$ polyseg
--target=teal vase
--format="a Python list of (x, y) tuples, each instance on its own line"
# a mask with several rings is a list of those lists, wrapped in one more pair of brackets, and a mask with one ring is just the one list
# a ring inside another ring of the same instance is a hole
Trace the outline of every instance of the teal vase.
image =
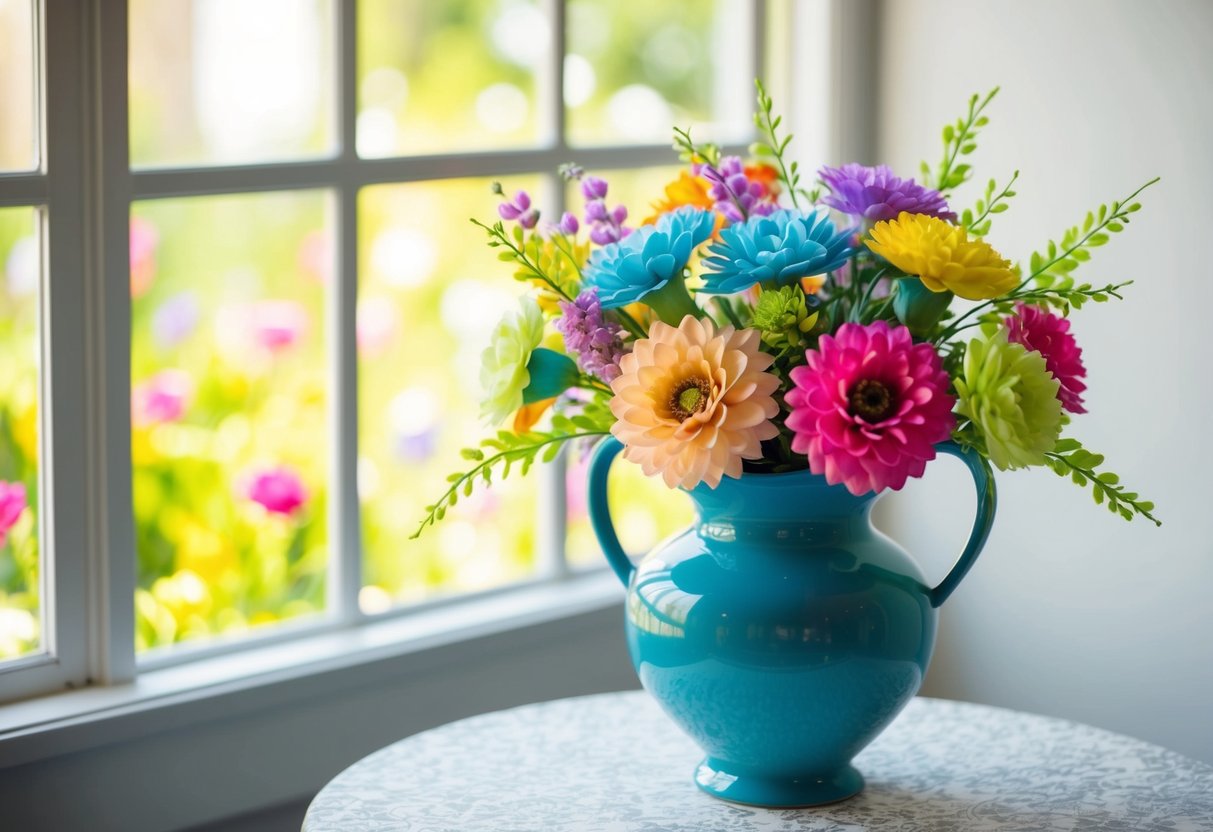
[(938, 586), (930, 586), (909, 554), (872, 526), (869, 516), (877, 495), (855, 496), (809, 471), (724, 478), (715, 490), (702, 485), (688, 492), (696, 508), (693, 527), (668, 539), (634, 565), (624, 552), (610, 520), (606, 486), (609, 467), (623, 446), (611, 437), (597, 448), (589, 470), (588, 496), (590, 519), (609, 563), (626, 587), (625, 628), (631, 657), (641, 683), (667, 713), (707, 754), (693, 775), (700, 789), (728, 801), (771, 807), (811, 806), (843, 800), (862, 790), (863, 778), (850, 761), (893, 720), (919, 689), (934, 647), (939, 607), (964, 577), (986, 541), (995, 511), (995, 486), (984, 459), (949, 442), (937, 448), (966, 462), (977, 486), (977, 516), (968, 543), (953, 569)]

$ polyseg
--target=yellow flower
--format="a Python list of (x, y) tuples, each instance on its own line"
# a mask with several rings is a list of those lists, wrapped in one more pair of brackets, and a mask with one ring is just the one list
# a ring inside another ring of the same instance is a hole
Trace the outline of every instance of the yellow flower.
[(983, 300), (998, 297), (1015, 288), (1018, 280), (1008, 261), (981, 239), (970, 240), (965, 229), (932, 216), (902, 212), (897, 219), (879, 222), (872, 229), (866, 246), (905, 273), (918, 276), (925, 287), (934, 292), (952, 291), (957, 296), (971, 300)]
[(624, 457), (639, 464), (647, 476), (660, 475), (668, 487), (694, 488), (702, 482), (715, 489), (723, 476), (740, 477), (743, 459), (761, 458), (760, 441), (775, 437), (779, 431), (770, 420), (778, 414), (778, 405), (772, 396), (779, 386), (778, 377), (766, 371), (774, 357), (760, 350), (760, 333), (752, 329), (737, 331), (731, 326), (717, 331), (713, 322), (687, 315), (677, 329), (659, 321), (654, 323), (648, 338), (637, 341), (632, 352), (621, 359), (621, 375), (611, 383), (615, 395), (609, 405), (617, 420), (610, 430), (625, 446)]

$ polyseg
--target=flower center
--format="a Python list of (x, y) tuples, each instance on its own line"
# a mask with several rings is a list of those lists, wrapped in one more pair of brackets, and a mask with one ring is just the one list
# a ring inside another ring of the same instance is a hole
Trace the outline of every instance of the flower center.
[(851, 388), (848, 397), (848, 411), (870, 423), (880, 422), (887, 418), (894, 412), (896, 405), (894, 394), (883, 382), (870, 379), (862, 379)]
[(695, 413), (703, 411), (706, 407), (711, 393), (710, 383), (704, 378), (692, 378), (683, 381), (675, 387), (668, 404), (671, 414), (680, 421), (684, 421)]

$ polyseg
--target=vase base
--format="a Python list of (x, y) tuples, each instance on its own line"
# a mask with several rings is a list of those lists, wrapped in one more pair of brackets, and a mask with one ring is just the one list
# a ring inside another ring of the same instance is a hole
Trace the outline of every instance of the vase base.
[(843, 801), (859, 793), (864, 785), (864, 779), (857, 769), (849, 764), (833, 774), (795, 778), (769, 778), (760, 776), (731, 774), (716, 760), (706, 757), (695, 770), (695, 782), (700, 789), (717, 798), (736, 803), (771, 808), (800, 808), (818, 806)]

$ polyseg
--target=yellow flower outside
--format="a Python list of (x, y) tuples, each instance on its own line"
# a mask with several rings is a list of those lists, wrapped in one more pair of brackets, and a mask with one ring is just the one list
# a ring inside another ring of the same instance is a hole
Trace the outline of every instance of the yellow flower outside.
[(1009, 262), (983, 240), (977, 239), (970, 240), (965, 229), (932, 216), (902, 212), (896, 219), (876, 223), (865, 243), (870, 250), (884, 258), (905, 273), (918, 276), (925, 287), (934, 292), (950, 291), (960, 297), (971, 300), (985, 300), (1003, 295), (1016, 287), (1018, 279)]

